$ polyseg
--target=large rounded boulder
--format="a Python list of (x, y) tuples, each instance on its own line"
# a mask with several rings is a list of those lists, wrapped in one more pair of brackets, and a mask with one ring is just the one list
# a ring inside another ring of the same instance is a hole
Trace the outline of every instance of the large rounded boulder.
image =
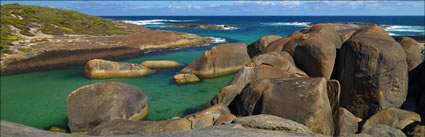
[(117, 82), (103, 82), (84, 86), (73, 91), (67, 96), (67, 105), (68, 125), (72, 133), (85, 133), (89, 130), (104, 122), (112, 120), (117, 119), (140, 120), (146, 117), (148, 112), (147, 96), (138, 88), (134, 86), (123, 83)]
[(415, 40), (411, 38), (407, 37), (402, 37), (397, 39), (395, 39), (399, 42), (403, 49), (406, 54), (407, 58), (407, 62), (409, 70), (409, 71), (413, 69), (417, 66), (422, 63), (421, 51), (420, 44)]
[(314, 33), (322, 36), (326, 39), (332, 42), (335, 47), (336, 48), (340, 49), (342, 45), (342, 41), (341, 38), (339, 34), (336, 30), (335, 26), (331, 24), (318, 24), (311, 26), (312, 27), (306, 29), (301, 32), (306, 33), (310, 33), (310, 34)]
[(402, 48), (382, 27), (376, 26), (369, 26), (353, 34), (350, 39), (346, 41), (342, 47), (339, 63), (338, 72), (338, 79), (341, 84), (341, 96), (340, 105), (348, 110), (358, 117), (366, 119), (380, 110), (390, 108), (399, 108), (405, 100), (407, 95), (408, 69), (406, 61), (406, 56)]
[(266, 48), (262, 50), (262, 53), (274, 52), (285, 51), (289, 53), (292, 57), (296, 45), (292, 44), (286, 44), (289, 42), (293, 40), (295, 40), (301, 37), (302, 33), (300, 32), (294, 32), (289, 35), (289, 36), (285, 38), (281, 38), (269, 44)]
[(170, 68), (175, 67), (182, 66), (184, 65), (175, 61), (165, 60), (157, 60), (155, 61), (145, 61), (141, 63), (141, 65), (147, 67), (151, 69), (157, 69), (166, 68)]
[(324, 78), (283, 78), (281, 79), (265, 79), (254, 82), (247, 86), (232, 102), (229, 107), (235, 115), (240, 115), (244, 116), (262, 114), (269, 114), (296, 121), (309, 127), (313, 132), (328, 135), (333, 135), (334, 127), (332, 112), (327, 93), (327, 80)]
[(293, 56), (296, 64), (300, 69), (306, 72), (309, 76), (314, 77), (324, 77), (330, 79), (334, 68), (336, 56), (336, 49), (333, 43), (325, 38), (318, 34), (304, 34), (298, 42)]
[(258, 54), (262, 51), (271, 43), (281, 38), (283, 38), (282, 37), (274, 35), (267, 35), (262, 37), (256, 41), (248, 45), (247, 49), (248, 51), (249, 56), (252, 58)]
[(148, 68), (138, 64), (134, 64), (128, 63), (117, 62), (99, 59), (94, 59), (87, 62), (84, 72), (88, 78), (97, 79), (111, 78), (140, 77), (147, 75), (153, 72), (152, 70)]
[(220, 90), (220, 91), (209, 103), (210, 106), (215, 104), (222, 103), (228, 106), (232, 101), (242, 90), (248, 83), (254, 82), (258, 80), (269, 78), (276, 78), (299, 77), (308, 77), (308, 75), (301, 70), (296, 67), (294, 62), (292, 58), (288, 53), (283, 51), (277, 52), (272, 52), (261, 54), (257, 56), (240, 71), (235, 75), (230, 84), (226, 87)]
[(407, 126), (413, 123), (419, 123), (421, 120), (421, 116), (416, 113), (403, 110), (395, 108), (391, 108), (379, 112), (369, 118), (363, 125), (363, 129), (365, 129), (368, 127), (370, 127), (378, 125), (386, 125), (397, 129), (402, 130)]
[(247, 52), (247, 48), (245, 44), (222, 44), (212, 48), (208, 51), (205, 51), (201, 57), (200, 57), (191, 64), (184, 68), (180, 73), (191, 73), (196, 75), (200, 78), (211, 78), (220, 76), (232, 73), (237, 71), (243, 68), (245, 64), (249, 62), (250, 60)]

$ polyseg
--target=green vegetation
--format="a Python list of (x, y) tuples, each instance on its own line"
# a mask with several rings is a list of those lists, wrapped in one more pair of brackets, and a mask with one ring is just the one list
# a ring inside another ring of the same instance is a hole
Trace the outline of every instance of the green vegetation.
[(13, 35), (11, 28), (8, 26), (13, 26), (19, 29), (19, 33), (23, 35), (30, 36), (35, 36), (30, 32), (31, 28), (40, 28), (41, 31), (46, 34), (56, 35), (71, 34), (79, 34), (102, 35), (123, 34), (125, 33), (122, 28), (119, 27), (109, 20), (84, 14), (78, 12), (53, 8), (47, 7), (34, 6), (14, 4), (6, 4), (1, 6), (1, 40), (0, 47), (1, 53), (12, 53), (7, 50), (13, 41), (19, 40), (19, 37)]

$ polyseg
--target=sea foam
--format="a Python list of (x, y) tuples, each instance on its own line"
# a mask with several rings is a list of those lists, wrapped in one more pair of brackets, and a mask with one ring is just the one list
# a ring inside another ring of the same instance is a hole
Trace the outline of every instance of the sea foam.
[(306, 27), (310, 25), (312, 23), (310, 22), (271, 22), (269, 23), (261, 23), (262, 25), (269, 26), (299, 26)]
[(178, 20), (162, 19), (152, 19), (150, 20), (125, 20), (122, 22), (129, 23), (139, 25), (156, 25), (168, 23), (173, 22), (192, 22), (197, 20)]

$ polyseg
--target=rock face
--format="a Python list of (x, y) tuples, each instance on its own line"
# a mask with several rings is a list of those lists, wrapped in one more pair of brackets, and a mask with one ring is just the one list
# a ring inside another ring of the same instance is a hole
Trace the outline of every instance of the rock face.
[(201, 57), (196, 60), (191, 64), (179, 72), (182, 73), (191, 73), (196, 75), (201, 78), (211, 78), (220, 76), (232, 73), (237, 71), (241, 69), (244, 65), (250, 61), (250, 59), (247, 53), (247, 48), (245, 44), (222, 44), (212, 48), (208, 51), (205, 51)]
[[(181, 118), (168, 120), (158, 121), (153, 121), (149, 122), (143, 121), (116, 120), (103, 123), (95, 128), (88, 133), (91, 135), (101, 136), (122, 135), (138, 134), (140, 135), (158, 133), (167, 133), (179, 131), (183, 131), (192, 130), (210, 127), (214, 125), (219, 119), (226, 119), (222, 117), (230, 117), (227, 115), (232, 115), (230, 111), (226, 106), (220, 105), (216, 105), (209, 108), (194, 114), (186, 116), (187, 117)], [(234, 119), (227, 119), (227, 121), (219, 121), (222, 122), (229, 122)]]
[(412, 130), (407, 132), (407, 135), (413, 137), (425, 137), (425, 126), (417, 126), (412, 129)]
[[(295, 49), (296, 45), (292, 44), (286, 44), (291, 41), (292, 42), (296, 41), (296, 39), (300, 38), (302, 34), (301, 32), (294, 32), (289, 35), (289, 36), (285, 38), (281, 38), (269, 44), (266, 48), (262, 50), (262, 53), (273, 52), (285, 51), (289, 53), (292, 56)], [(293, 40), (295, 41), (292, 41)]]
[(335, 47), (336, 48), (340, 49), (342, 45), (342, 41), (340, 37), (340, 36), (336, 30), (334, 25), (328, 24), (318, 24), (311, 26), (312, 27), (306, 29), (302, 31), (303, 33), (316, 34), (320, 35), (326, 39), (332, 42)]
[(163, 60), (160, 60), (156, 61), (145, 61), (141, 63), (141, 65), (147, 67), (151, 69), (155, 69), (168, 68), (174, 67), (183, 66), (183, 64), (181, 64), (175, 61)]
[(103, 83), (98, 83), (85, 86), (77, 89), (70, 93), (67, 97), (67, 107), (68, 125), (72, 133), (82, 133), (86, 132), (90, 129), (95, 127), (101, 123), (112, 120), (117, 119), (139, 120), (145, 118), (148, 112), (147, 96), (138, 88), (124, 83), (116, 82), (105, 82)]
[(398, 43), (399, 42), (403, 49), (406, 54), (407, 58), (407, 62), (409, 70), (410, 71), (420, 64), (422, 63), (421, 50), (419, 43), (414, 40), (414, 39), (407, 37), (403, 37), (396, 39)]
[(252, 58), (256, 55), (262, 51), (271, 43), (281, 38), (283, 38), (282, 37), (274, 35), (267, 35), (262, 37), (256, 41), (248, 45), (248, 53), (250, 57), (251, 58)]
[(297, 44), (293, 57), (296, 64), (300, 69), (305, 71), (309, 76), (314, 77), (324, 77), (330, 79), (334, 67), (336, 55), (336, 49), (333, 43), (320, 35), (315, 33), (311, 34), (305, 34), (301, 36), (301, 40)]
[(116, 62), (98, 59), (94, 59), (87, 62), (84, 72), (88, 78), (96, 79), (111, 78), (132, 77), (141, 77), (149, 74), (153, 72), (152, 70), (146, 67), (136, 64), (126, 63)]
[[(269, 114), (296, 121), (309, 127), (313, 132), (328, 135), (333, 135), (334, 124), (332, 118), (332, 112), (327, 93), (327, 84), (325, 78), (284, 78), (282, 79), (263, 79), (252, 83), (243, 90), (234, 100), (230, 105), (230, 108), (234, 114), (244, 116), (260, 114)], [(295, 111), (294, 108), (298, 108)]]
[(376, 126), (369, 127), (365, 129), (360, 133), (362, 133), (371, 135), (375, 137), (406, 137), (406, 136), (402, 131), (391, 127), (386, 125), (374, 125)]
[(416, 113), (403, 110), (395, 108), (391, 108), (379, 112), (374, 115), (371, 117), (364, 123), (363, 128), (364, 129), (368, 127), (374, 126), (377, 125), (386, 125), (397, 129), (402, 130), (408, 125), (416, 122), (420, 122), (421, 121), (421, 117), (417, 114)]
[(298, 77), (309, 77), (304, 72), (296, 67), (294, 62), (292, 58), (288, 53), (283, 51), (277, 52), (272, 52), (261, 54), (257, 56), (240, 71), (236, 74), (230, 84), (226, 87), (221, 89), (219, 93), (210, 101), (210, 105), (221, 103), (227, 105), (229, 105), (233, 100), (242, 90), (248, 83), (254, 82), (258, 80), (269, 78), (275, 78)]
[(181, 73), (183, 74), (178, 74), (174, 76), (174, 81), (179, 84), (193, 83), (198, 82), (201, 80), (195, 75), (191, 73)]
[(242, 126), (259, 129), (270, 130), (280, 131), (290, 133), (298, 132), (299, 133), (311, 133), (310, 129), (307, 127), (297, 122), (279, 117), (271, 115), (268, 115), (262, 114), (260, 115), (256, 115), (238, 118), (233, 121), (233, 123), (237, 124), (241, 124)]
[(408, 72), (405, 52), (399, 52), (403, 50), (401, 46), (392, 38), (388, 34), (384, 29), (378, 26), (371, 26), (355, 32), (350, 39), (346, 41), (342, 47), (341, 56), (338, 69), (338, 74), (341, 85), (341, 94), (340, 105), (362, 119), (366, 119), (380, 110), (393, 107), (398, 108), (402, 105), (406, 98), (407, 92), (407, 72)]
[(348, 136), (353, 135), (357, 132), (358, 126), (358, 119), (350, 112), (344, 108), (339, 108), (339, 113), (337, 119), (337, 121), (335, 127), (335, 136)]

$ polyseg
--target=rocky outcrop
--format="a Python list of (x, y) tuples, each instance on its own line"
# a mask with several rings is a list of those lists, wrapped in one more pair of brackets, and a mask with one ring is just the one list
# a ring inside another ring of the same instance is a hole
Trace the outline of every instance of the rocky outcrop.
[[(309, 133), (288, 133), (275, 131), (254, 129), (250, 128), (246, 128), (239, 124), (231, 124), (229, 125), (216, 126), (197, 130), (193, 130), (167, 133), (153, 134), (142, 135), (138, 134), (131, 135), (109, 136), (112, 137), (168, 137), (172, 136), (181, 137), (242, 137), (240, 136), (249, 137), (260, 137), (258, 136), (267, 137), (277, 136), (282, 137), (327, 137), (322, 135)], [(11, 137), (17, 136), (22, 137), (32, 137), (36, 136), (51, 137), (59, 137), (57, 136), (66, 137), (96, 137), (94, 136), (86, 136), (88, 135), (83, 136), (79, 135), (54, 132), (45, 131), (38, 129), (14, 123), (1, 120), (0, 123), (2, 128), (1, 129), (0, 136)]]
[(406, 134), (410, 137), (425, 137), (425, 126), (421, 125), (423, 126), (419, 126), (419, 125), (415, 127), (412, 129), (413, 130), (407, 132)]
[(377, 24), (362, 22), (336, 22), (334, 23), (327, 23), (329, 24), (333, 26), (334, 26), (335, 30), (340, 33), (353, 31), (357, 31), (366, 27), (375, 25)]
[(357, 132), (358, 128), (358, 123), (359, 121), (357, 117), (356, 117), (350, 112), (344, 108), (339, 108), (339, 112), (337, 117), (336, 119), (337, 121), (335, 127), (335, 136), (349, 136), (353, 135)]
[(376, 125), (374, 126), (368, 127), (364, 129), (363, 130), (361, 133), (366, 134), (373, 135), (371, 136), (378, 137), (406, 137), (406, 136), (402, 131), (391, 127), (386, 125)]
[(379, 125), (386, 125), (397, 129), (402, 130), (407, 126), (410, 124), (414, 123), (418, 123), (422, 120), (421, 119), (420, 115), (416, 114), (416, 113), (403, 110), (395, 108), (391, 108), (379, 112), (374, 115), (371, 117), (364, 123), (363, 128), (364, 129), (368, 127)]
[(382, 27), (376, 26), (372, 26), (360, 30), (352, 35), (350, 39), (346, 41), (342, 47), (338, 69), (338, 74), (341, 85), (341, 94), (340, 105), (362, 119), (366, 119), (380, 110), (390, 108), (399, 108), (405, 100), (407, 95), (407, 69), (406, 56), (404, 52), (399, 52), (403, 50), (401, 46), (392, 38), (388, 34)]
[(177, 24), (169, 26), (163, 26), (166, 28), (189, 28), (204, 29), (221, 30), (231, 30), (236, 29), (236, 28), (229, 25), (224, 25), (208, 24), (197, 24), (185, 23), (183, 24)]
[(72, 133), (79, 133), (84, 134), (89, 130), (104, 122), (112, 120), (117, 119), (140, 120), (146, 117), (148, 112), (147, 96), (138, 88), (134, 86), (123, 83), (117, 82), (103, 82), (84, 86), (73, 91), (67, 96), (67, 107), (68, 125)]
[[(234, 114), (244, 116), (260, 114), (269, 114), (296, 121), (309, 127), (313, 132), (328, 135), (333, 135), (334, 125), (332, 118), (332, 112), (327, 93), (327, 84), (325, 78), (283, 78), (279, 79), (265, 79), (254, 82), (247, 86), (233, 101), (230, 105), (230, 108)], [(297, 107), (296, 111), (293, 110)]]
[(170, 68), (175, 67), (182, 66), (184, 65), (175, 61), (165, 60), (158, 60), (156, 61), (145, 61), (141, 63), (141, 65), (151, 69), (157, 69), (166, 68)]
[(407, 58), (408, 70), (410, 71), (420, 64), (422, 63), (421, 50), (419, 43), (417, 43), (414, 39), (407, 37), (403, 37), (396, 39), (398, 43), (399, 42), (403, 49), (406, 54)]
[(260, 115), (256, 115), (238, 118), (233, 121), (234, 124), (241, 124), (241, 125), (246, 127), (260, 129), (267, 130), (271, 130), (284, 132), (291, 133), (311, 133), (310, 129), (307, 127), (301, 124), (294, 121), (275, 116), (271, 115), (268, 115), (262, 114)]
[(94, 79), (115, 78), (136, 77), (141, 77), (149, 74), (153, 72), (152, 70), (148, 68), (141, 65), (128, 63), (115, 62), (111, 61), (98, 59), (96, 59), (88, 61), (85, 67), (84, 72), (88, 78)]
[(277, 52), (272, 52), (261, 54), (257, 56), (240, 71), (236, 74), (229, 85), (221, 89), (219, 93), (209, 102), (209, 105), (212, 105), (220, 103), (227, 105), (229, 105), (233, 100), (242, 90), (246, 85), (252, 82), (263, 79), (270, 78), (275, 78), (298, 77), (309, 77), (304, 72), (296, 67), (294, 62), (292, 58), (288, 53), (283, 51)]
[(174, 79), (174, 80), (177, 84), (181, 84), (192, 83), (199, 82), (200, 80), (195, 74), (189, 73), (183, 73), (175, 75), (173, 79)]
[(243, 68), (244, 65), (250, 61), (250, 59), (247, 53), (247, 48), (245, 44), (222, 44), (212, 48), (208, 51), (205, 51), (201, 57), (200, 57), (191, 64), (184, 68), (180, 73), (191, 73), (196, 75), (200, 78), (211, 78), (221, 76), (235, 72)]
[[(172, 132), (193, 130), (210, 127), (214, 125), (220, 119), (226, 119), (223, 117), (228, 117), (228, 115), (232, 115), (230, 111), (226, 106), (222, 105), (216, 105), (196, 113), (185, 117), (181, 118), (159, 121), (150, 121), (152, 122), (140, 121), (116, 120), (103, 123), (95, 128), (89, 132), (90, 135), (103, 136), (122, 135), (126, 135), (137, 134), (142, 135), (158, 133), (168, 133)], [(227, 119), (227, 121), (219, 121), (222, 122), (229, 122), (234, 119)]]
[(296, 48), (293, 55), (295, 63), (300, 69), (306, 72), (309, 76), (314, 77), (324, 77), (330, 79), (334, 67), (336, 55), (336, 49), (333, 43), (320, 35), (316, 33), (308, 33), (310, 34), (305, 34), (301, 36), (301, 40), (297, 44)]
[(248, 45), (247, 49), (248, 51), (248, 55), (252, 58), (261, 52), (271, 43), (281, 38), (283, 38), (282, 37), (274, 35), (267, 35), (262, 37), (256, 41)]
[(297, 45), (292, 43), (296, 43), (296, 40), (301, 37), (302, 33), (300, 32), (294, 32), (289, 35), (289, 36), (285, 38), (281, 38), (269, 44), (266, 48), (262, 50), (262, 53), (275, 52), (284, 51), (288, 52), (292, 57), (294, 52)]
[(123, 28), (126, 34), (120, 35), (103, 36), (83, 35), (75, 35), (55, 36), (51, 35), (47, 38), (39, 39), (35, 36), (29, 40), (23, 39), (20, 45), (25, 46), (29, 46), (30, 51), (6, 55), (1, 57), (1, 75), (35, 71), (63, 67), (78, 64), (86, 64), (88, 60), (97, 59), (105, 59), (112, 60), (138, 56), (139, 55), (147, 51), (161, 50), (166, 49), (187, 47), (205, 45), (213, 42), (210, 38), (187, 33), (158, 30), (151, 30), (142, 26), (133, 24), (129, 24), (119, 21), (114, 21), (118, 26)]
[(342, 42), (341, 38), (339, 34), (336, 30), (334, 25), (328, 24), (316, 24), (312, 26), (301, 31), (302, 32), (306, 34), (317, 34), (328, 40), (333, 43), (333, 46), (338, 49), (341, 48), (342, 44)]

